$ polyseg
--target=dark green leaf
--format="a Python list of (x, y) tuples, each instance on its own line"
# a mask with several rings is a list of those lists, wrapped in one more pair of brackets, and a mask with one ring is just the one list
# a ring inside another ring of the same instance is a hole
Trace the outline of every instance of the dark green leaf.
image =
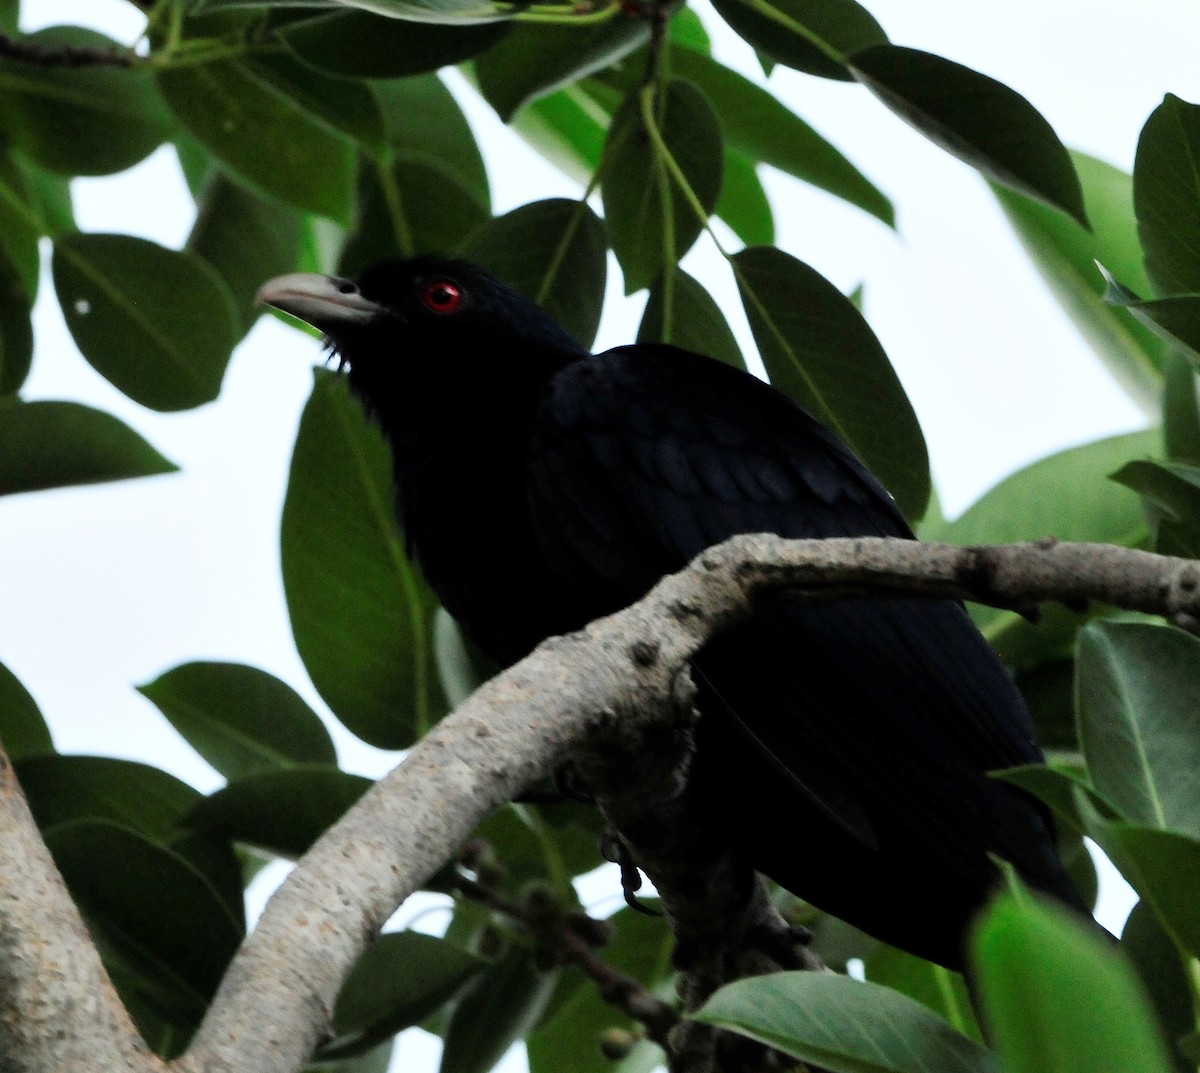
[(1017, 686), (1034, 717), (1039, 742), (1046, 750), (1078, 751), (1074, 701), (1074, 660), (1062, 659), (1026, 669), (1015, 676)]
[(1195, 792), (1197, 774), (1200, 770), (1200, 713), (1190, 689), (1200, 678), (1200, 640), (1172, 628), (1138, 623), (1099, 622), (1091, 624), (1081, 632), (1077, 662), (1077, 686), (1081, 741), (1094, 787), (1116, 806), (1121, 817), (1141, 824), (1168, 829), (1200, 837), (1200, 801)]
[(837, 149), (766, 90), (714, 60), (685, 48), (674, 48), (671, 53), (671, 71), (698, 85), (716, 110), (727, 145), (754, 161), (770, 165), (859, 207), (894, 227), (894, 211), (889, 199)]
[[(1131, 962), (1165, 1030), (1169, 1041), (1178, 1041), (1196, 1029), (1191, 989), (1180, 951), (1162, 927), (1151, 908), (1144, 902), (1139, 902), (1132, 910), (1121, 936), (1121, 950)], [(1178, 1046), (1168, 1046), (1176, 1073), (1195, 1073), (1195, 1061), (1186, 1061)]]
[[(26, 173), (12, 153), (0, 147), (0, 250), (11, 267), (11, 272), (19, 286), (16, 292), (31, 300), (37, 295), (40, 262), (38, 242), (44, 228)], [(6, 271), (2, 274), (6, 277), (11, 273)]]
[(21, 157), (16, 161), (24, 174), (32, 208), (41, 230), (52, 238), (76, 230), (71, 195), (70, 181), (40, 168)]
[(488, 1073), (515, 1041), (523, 1039), (538, 1022), (555, 988), (560, 970), (541, 973), (532, 967), (529, 951), (514, 945), (498, 962), (474, 977), (455, 1005), (444, 1035), (444, 1046), (439, 1073)]
[(204, 1012), (243, 933), (214, 888), (186, 860), (131, 830), (106, 821), (76, 821), (45, 831), (45, 840), (82, 914), (122, 997), (140, 1023), (139, 1012), (147, 1011), (156, 1025), (167, 1024), (175, 1030), (169, 1041), (171, 1054), (180, 1052)]
[(4, 252), (0, 250), (0, 397), (15, 395), (23, 385), (30, 371), (33, 351), (32, 300)]
[(1087, 227), (1082, 190), (1069, 154), (1047, 121), (1024, 97), (997, 81), (961, 65), (932, 54), (885, 44), (858, 51), (852, 58), (852, 73), (891, 109), (947, 151), (981, 171), (987, 177), (1059, 209)]
[(1079, 814), (1077, 794), (1082, 792), (1090, 799), (1095, 807), (1109, 814), (1112, 806), (1102, 800), (1088, 782), (1084, 772), (1066, 767), (1052, 767), (1042, 764), (1031, 764), (1025, 766), (990, 772), (990, 777), (1015, 785), (1044, 803), (1053, 811), (1057, 819), (1074, 831), (1084, 831), (1084, 823)]
[(788, 972), (737, 981), (718, 990), (694, 1016), (698, 1020), (735, 1031), (835, 1073), (999, 1073), (995, 1058), (977, 1042), (962, 1035), (920, 1003), (883, 987), (832, 974)]
[(178, 120), (204, 147), (248, 184), (270, 198), (347, 223), (353, 210), (355, 153), (352, 143), (276, 89), (245, 64), (233, 60), (163, 68), (158, 73), (159, 86)]
[(475, 69), (480, 91), (504, 121), (508, 122), (522, 106), (614, 63), (647, 41), (650, 26), (645, 19), (618, 15), (613, 19), (587, 26), (523, 24), (515, 27), (505, 40), (478, 58)]
[(34, 755), (54, 752), (54, 744), (48, 727), (35, 701), (15, 675), (4, 665), (0, 663), (0, 741), (9, 759), (15, 762)]
[(164, 715), (174, 728), (220, 773), (230, 779), (299, 764), (336, 764), (336, 754), (328, 732), (318, 716), (290, 686), (258, 668), (230, 663), (196, 662), (180, 665), (139, 689)]
[(1178, 354), (1172, 354), (1167, 357), (1162, 408), (1163, 434), (1167, 454), (1170, 459), (1195, 465), (1200, 464), (1200, 386), (1197, 372), (1191, 363)]
[(1019, 900), (1010, 894), (994, 903), (977, 930), (975, 941), (977, 978), (988, 1023), (1007, 1073), (1092, 1073), (1103, 1069), (1133, 1073), (1168, 1073), (1168, 1061), (1152, 1012), (1134, 972), (1122, 955), (1085, 925), (1061, 909), (1040, 903), (1027, 896)]
[(247, 331), (261, 312), (254, 299), (258, 289), (267, 279), (294, 269), (298, 260), (304, 227), (303, 218), (297, 211), (260, 197), (220, 172), (213, 171), (209, 176), (198, 198), (198, 212), (185, 248), (208, 262), (224, 280), (235, 300), (240, 316), (241, 331)]
[(1104, 303), (1105, 283), (1095, 264), (1098, 260), (1140, 291), (1149, 291), (1133, 209), (1133, 181), (1127, 173), (1079, 152), (1071, 154), (1082, 185), (1091, 233), (1059, 212), (1021, 194), (993, 185), (994, 193), (1043, 279), (1091, 346), (1123, 388), (1149, 414), (1156, 414), (1159, 400), (1161, 372), (1168, 348), (1127, 311)]
[(852, 80), (847, 68), (848, 56), (870, 46), (886, 43), (888, 39), (881, 26), (867, 10), (852, 0), (716, 0), (714, 7), (736, 32), (763, 54), (785, 65), (807, 73), (835, 79)]
[(979, 1042), (983, 1040), (971, 1003), (971, 998), (961, 974), (881, 943), (865, 962), (864, 969), (867, 980), (906, 995), (929, 1008), (961, 1033)]
[(446, 711), (432, 659), (430, 635), (435, 601), (409, 561), (395, 523), (389, 451), (379, 431), (369, 423), (339, 377), (318, 370), (312, 394), (304, 410), (293, 456), (281, 527), (281, 553), (284, 587), (297, 648), (315, 687), (338, 718), (355, 734), (380, 748), (400, 748), (412, 743)]
[(490, 215), (486, 206), (452, 174), (432, 162), (400, 159), (389, 165), (365, 162), (360, 176), (356, 226), (347, 239), (338, 263), (338, 275), (355, 276), (367, 265), (383, 258), (433, 253), (444, 254), (457, 248), (472, 230), (489, 220)]
[(664, 156), (669, 153), (706, 214), (715, 208), (720, 192), (723, 151), (719, 121), (703, 94), (690, 83), (676, 80), (669, 83), (662, 99), (651, 104), (665, 150), (660, 151), (645, 126), (642, 109), (644, 89), (632, 90), (612, 121), (605, 147), (605, 176), (602, 188), (605, 219), (612, 245), (625, 277), (626, 294), (649, 286), (692, 247), (704, 225), (690, 199), (684, 195)]
[(1155, 549), (1161, 553), (1192, 557), (1200, 556), (1200, 468), (1186, 463), (1168, 462), (1134, 461), (1127, 464), (1111, 476), (1113, 480), (1137, 492), (1142, 498), (1143, 505), (1152, 525)]
[(775, 238), (775, 227), (772, 209), (753, 162), (741, 153), (727, 149), (724, 155), (724, 168), (721, 192), (715, 211), (746, 245), (771, 245)]
[(1158, 299), (1144, 300), (1120, 282), (1101, 264), (1100, 269), (1106, 281), (1104, 300), (1111, 305), (1126, 309), (1142, 324), (1163, 340), (1182, 349), (1185, 355), (1193, 364), (1200, 365), (1200, 294), (1184, 294)]
[[(561, 806), (562, 811), (555, 815), (556, 806), (531, 806), (514, 804), (493, 814), (477, 828), (476, 836), (491, 845), (511, 887), (518, 888), (528, 882), (546, 882), (548, 876), (568, 877), (579, 875), (600, 865), (599, 838), (590, 822), (596, 813), (581, 805)], [(564, 883), (559, 893), (564, 900), (575, 901), (576, 895), (568, 883)]]
[(751, 328), (773, 385), (805, 407), (852, 448), (886, 486), (910, 520), (919, 518), (926, 508), (931, 488), (925, 443), (912, 407), (876, 336), (850, 301), (813, 269), (772, 246), (745, 249), (731, 259)]
[(306, 852), (317, 838), (343, 815), (372, 785), (371, 780), (323, 765), (262, 772), (233, 780), (225, 788), (195, 802), (183, 822), (194, 828), (214, 830), (239, 843), (259, 849), (271, 855), (294, 859)]
[(287, 47), (308, 64), (334, 75), (350, 78), (396, 78), (425, 73), (471, 58), (501, 40), (510, 29), (506, 22), (483, 25), (439, 25), (384, 18), (361, 11), (334, 11), (280, 28), (278, 35)]
[(1134, 166), (1133, 194), (1139, 234), (1145, 251), (1146, 268), (1158, 294), (1171, 295), (1187, 292), (1200, 292), (1200, 261), (1195, 254), (1200, 245), (1200, 108), (1169, 93), (1146, 121), (1140, 136)]
[(486, 208), (491, 207), (487, 172), (475, 137), (456, 100), (436, 74), (428, 74), (417, 77), (372, 82), (371, 86), (382, 114), (387, 142), (396, 158), (432, 164), (451, 173), (475, 195), (475, 199)]
[(360, 1052), (421, 1021), (452, 999), (471, 978), (488, 966), (488, 962), (443, 939), (412, 931), (383, 934), (366, 952), (348, 976), (340, 992), (333, 1013), (333, 1027), (338, 1036), (320, 1050), (323, 1059)]
[(0, 399), (0, 495), (173, 472), (177, 469), (136, 433), (111, 415), (71, 402), (24, 402)]
[(314, 1073), (388, 1073), (391, 1068), (395, 1040), (389, 1040), (360, 1056), (339, 1061), (323, 1062), (314, 1069)]
[(671, 275), (671, 287), (667, 287), (665, 278), (658, 280), (652, 288), (637, 335), (637, 342), (664, 342), (713, 357), (735, 367), (745, 369), (745, 363), (733, 334), (716, 302), (700, 283), (681, 269), (675, 268), (667, 270)]
[(56, 240), (52, 262), (54, 284), (64, 316), (77, 346), (94, 368), (129, 397), (152, 409), (169, 411), (195, 407), (216, 398), (238, 333), (238, 314), (232, 295), (214, 269), (196, 254), (171, 250), (133, 236), (77, 233)]
[(480, 264), (542, 306), (576, 339), (587, 346), (593, 341), (600, 319), (607, 271), (604, 227), (586, 203), (565, 199), (550, 199), (529, 203), (486, 223), (469, 237), (459, 251), (463, 257)]
[[(42, 65), (6, 58), (0, 60), (0, 127), (5, 139), (42, 167), (66, 175), (103, 175), (125, 170), (151, 153), (166, 137), (170, 121), (149, 71), (144, 67)], [(57, 26), (40, 31), (24, 39), (36, 47), (72, 47), (124, 51), (123, 46), (101, 34), (75, 26)]]

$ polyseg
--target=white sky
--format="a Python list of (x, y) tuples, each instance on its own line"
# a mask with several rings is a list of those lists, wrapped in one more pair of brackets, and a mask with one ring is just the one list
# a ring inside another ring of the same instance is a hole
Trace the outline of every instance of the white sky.
[[(319, 354), (315, 342), (265, 317), (235, 354), (218, 402), (177, 416), (151, 413), (128, 401), (86, 366), (64, 329), (47, 277), (36, 312), (37, 352), (26, 398), (72, 398), (120, 415), (184, 470), (174, 476), (0, 499), (0, 659), (30, 688), (52, 725), (60, 750), (151, 760), (207, 791), (221, 783), (132, 688), (189, 659), (230, 659), (263, 667), (294, 685), (321, 711), (292, 645), (278, 570), (278, 519), (296, 422)], [(845, 290), (865, 282), (866, 313), (902, 377), (922, 421), (943, 503), (955, 514), (1009, 471), (1052, 450), (1141, 425), (1142, 419), (1094, 359), (1032, 271), (981, 179), (897, 120), (861, 87), (811, 78), (780, 68), (769, 85), (861, 167), (897, 204), (899, 235), (857, 211), (781, 176), (767, 175), (782, 247), (814, 265)], [(964, 5), (958, 0), (874, 0), (867, 5), (895, 42), (936, 52), (1007, 82), (1037, 105), (1067, 144), (1129, 169), (1141, 123), (1166, 92), (1200, 101), (1200, 6), (1176, 0), (1010, 0), (1006, 4)], [(129, 232), (178, 246), (188, 232), (192, 209), (170, 154), (164, 150), (124, 176), (76, 183), (77, 217), (83, 230)], [(497, 212), (542, 196), (579, 194), (480, 106), (467, 108), (489, 159)], [(143, 20), (125, 0), (26, 0), (26, 29), (68, 21), (90, 25), (130, 42)], [(702, 244), (688, 266), (712, 282), (743, 340), (749, 338), (724, 267)], [(602, 326), (601, 347), (632, 340), (643, 299), (613, 301)], [(392, 762), (340, 733), (337, 742), (345, 767), (377, 775)], [(719, 56), (753, 77), (759, 73), (747, 46), (725, 34), (716, 42)]]

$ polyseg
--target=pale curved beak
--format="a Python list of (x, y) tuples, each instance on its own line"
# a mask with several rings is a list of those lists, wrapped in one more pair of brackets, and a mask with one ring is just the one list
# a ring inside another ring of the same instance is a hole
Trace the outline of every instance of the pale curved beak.
[(256, 296), (257, 303), (268, 305), (292, 315), (327, 334), (336, 334), (339, 328), (352, 324), (365, 324), (384, 311), (383, 307), (363, 297), (353, 281), (336, 277), (306, 273), (291, 273), (271, 279), (261, 287)]

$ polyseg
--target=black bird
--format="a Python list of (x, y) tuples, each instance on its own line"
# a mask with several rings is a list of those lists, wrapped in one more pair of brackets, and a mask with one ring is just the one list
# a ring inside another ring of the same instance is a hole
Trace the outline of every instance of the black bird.
[[(773, 532), (787, 537), (914, 536), (888, 493), (849, 449), (805, 411), (752, 375), (672, 346), (639, 344), (592, 355), (532, 302), (469, 263), (422, 258), (375, 264), (354, 281), (301, 273), (271, 280), (258, 297), (322, 330), (348, 371), (349, 385), (388, 436), (394, 457), (398, 515), (410, 550), (443, 604), (485, 654), (505, 665), (542, 641), (628, 605), (706, 548), (740, 532)], [(707, 644), (694, 660), (700, 711), (696, 773), (713, 830), (757, 869), (796, 894), (895, 946), (953, 968), (962, 968), (964, 930), (1000, 879), (989, 853), (1010, 861), (1028, 883), (1087, 914), (1056, 853), (1050, 820), (1037, 802), (985, 772), (1043, 760), (1029, 712), (1007, 672), (958, 602), (884, 599), (800, 605), (785, 599)]]

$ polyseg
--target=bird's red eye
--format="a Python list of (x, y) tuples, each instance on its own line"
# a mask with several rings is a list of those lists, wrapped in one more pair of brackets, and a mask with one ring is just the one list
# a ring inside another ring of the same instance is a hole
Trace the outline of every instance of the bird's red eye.
[(463, 302), (463, 293), (461, 288), (455, 283), (445, 280), (439, 280), (427, 284), (422, 291), (421, 299), (424, 306), (432, 312), (441, 315), (451, 314), (457, 311)]

